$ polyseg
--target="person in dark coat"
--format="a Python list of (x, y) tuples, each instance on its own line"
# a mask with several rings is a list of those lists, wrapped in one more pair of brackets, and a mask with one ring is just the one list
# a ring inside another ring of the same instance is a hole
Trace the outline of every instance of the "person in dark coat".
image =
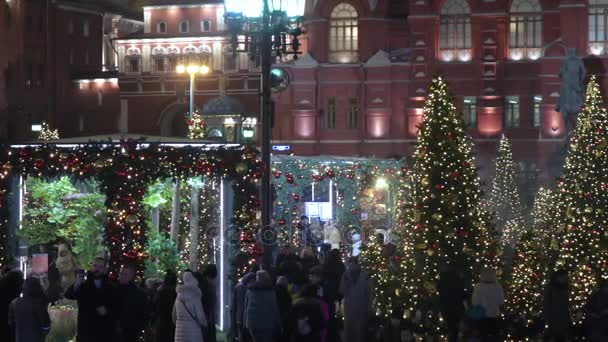
[(340, 251), (337, 249), (333, 249), (329, 253), (323, 267), (323, 272), (324, 286), (323, 295), (328, 305), (329, 312), (328, 333), (328, 342), (335, 342), (340, 341), (339, 334), (339, 322), (336, 316), (336, 305), (342, 298), (339, 290), (340, 284), (345, 268), (341, 258)]
[(438, 285), (439, 299), (439, 308), (443, 318), (447, 324), (448, 332), (448, 342), (457, 342), (458, 340), (460, 323), (465, 313), (464, 301), (466, 296), (464, 279), (454, 266), (448, 266), (441, 272)]
[(320, 300), (317, 295), (317, 286), (310, 284), (304, 286), (300, 294), (300, 297), (293, 303), (292, 312), (292, 321), (291, 325), (292, 329), (292, 337), (294, 342), (321, 342), (321, 332), (325, 326), (324, 323), (323, 314)]
[(154, 329), (155, 342), (173, 342), (175, 334), (175, 325), (172, 318), (172, 311), (177, 295), (176, 291), (177, 281), (177, 276), (174, 272), (168, 271), (164, 277), (164, 281), (154, 299), (153, 329)]
[(11, 342), (15, 341), (14, 329), (8, 325), (8, 315), (11, 302), (21, 294), (23, 283), (23, 273), (18, 270), (12, 270), (5, 273), (5, 274), (0, 280), (0, 341), (4, 341)]
[(568, 276), (567, 271), (563, 270), (557, 270), (552, 276), (549, 284), (545, 290), (543, 304), (543, 315), (546, 326), (546, 337), (550, 340), (558, 342), (567, 340), (571, 333), (572, 323), (569, 308), (569, 299)]
[(10, 305), (9, 318), (9, 325), (15, 327), (16, 342), (44, 342), (50, 328), (50, 319), (47, 308), (47, 302), (41, 285), (39, 279), (35, 278), (28, 278), (25, 282), (23, 290), (23, 297), (15, 299)]
[(69, 299), (76, 300), (78, 304), (77, 342), (100, 342), (115, 341), (117, 337), (119, 307), (120, 305), (116, 287), (109, 282), (105, 274), (106, 268), (104, 258), (96, 258), (91, 264), (91, 269), (88, 273), (85, 280), (83, 272), (79, 272), (75, 284), (69, 287), (66, 292), (65, 297)]
[(302, 267), (300, 260), (291, 246), (287, 244), (281, 254), (277, 259), (278, 271), (278, 276), (287, 276), (289, 283), (295, 283), (301, 275)]
[(202, 277), (199, 281), (199, 287), (201, 287), (203, 307), (207, 320), (207, 325), (204, 331), (204, 342), (216, 342), (216, 310), (217, 304), (216, 281), (218, 274), (216, 265), (211, 264), (206, 266), (202, 273)]
[(123, 265), (120, 270), (118, 277), (119, 284), (118, 291), (120, 302), (119, 323), (122, 342), (138, 342), (146, 326), (148, 319), (148, 315), (150, 311), (150, 305), (145, 291), (137, 286), (134, 281), (136, 273), (134, 265)]
[(276, 293), (279, 310), (281, 321), (282, 333), (280, 341), (289, 341), (290, 331), (290, 319), (292, 307), (292, 301), (291, 296), (288, 289), (288, 279), (284, 276), (280, 276), (277, 281), (276, 288)]
[(245, 320), (245, 298), (248, 286), (255, 281), (257, 275), (253, 272), (249, 272), (243, 276), (234, 288), (233, 292), (231, 310), (232, 308), (232, 321), (236, 324), (232, 324), (234, 336), (238, 337), (238, 342), (251, 342), (251, 337), (244, 324)]
[(273, 342), (276, 335), (280, 330), (281, 325), (276, 294), (270, 279), (269, 274), (265, 271), (261, 270), (256, 273), (256, 281), (248, 287), (245, 299), (245, 326), (249, 331), (252, 337), (253, 342)]
[(596, 342), (608, 341), (608, 281), (605, 281), (597, 292), (593, 294), (585, 308), (587, 315), (587, 330), (586, 334), (589, 341)]

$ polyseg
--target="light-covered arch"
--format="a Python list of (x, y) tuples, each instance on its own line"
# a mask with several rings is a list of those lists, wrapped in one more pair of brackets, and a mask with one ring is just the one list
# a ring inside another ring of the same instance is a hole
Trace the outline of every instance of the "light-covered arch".
[(542, 9), (538, 0), (513, 0), (510, 10), (511, 13), (533, 13), (540, 12), (543, 10)]
[(356, 18), (358, 17), (358, 13), (354, 6), (348, 3), (338, 3), (333, 9), (331, 13), (330, 18), (334, 19), (339, 18)]
[(190, 45), (183, 49), (183, 54), (193, 54), (197, 52), (197, 50), (194, 46)]
[(170, 55), (179, 55), (180, 53), (180, 49), (178, 47), (171, 45), (173, 46), (168, 47), (167, 49), (167, 53)]
[(209, 45), (205, 44), (200, 46), (197, 48), (197, 53), (202, 54), (210, 54), (212, 53), (212, 49)]
[(131, 47), (127, 49), (126, 54), (128, 56), (140, 56), (141, 54), (141, 50), (139, 48), (135, 47)]

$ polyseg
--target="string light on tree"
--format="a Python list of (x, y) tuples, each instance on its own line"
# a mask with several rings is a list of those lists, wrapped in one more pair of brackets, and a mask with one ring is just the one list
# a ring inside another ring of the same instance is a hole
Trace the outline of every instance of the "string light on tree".
[(56, 140), (60, 138), (58, 129), (51, 129), (49, 125), (46, 122), (42, 122), (41, 126), (41, 130), (39, 134), (38, 139), (42, 141)]
[(394, 278), (395, 272), (392, 272), (388, 258), (383, 251), (383, 245), (373, 239), (361, 247), (360, 262), (362, 266), (369, 274), (373, 284), (375, 306), (376, 310), (376, 315), (386, 317), (390, 316), (395, 295), (395, 289)]
[(187, 137), (190, 139), (197, 140), (206, 138), (207, 126), (205, 121), (202, 117), (198, 110), (195, 110), (192, 115), (186, 118), (188, 132), (187, 130)]
[[(517, 228), (523, 228), (524, 223), (522, 206), (518, 189), (515, 177), (515, 169), (513, 159), (511, 144), (508, 138), (503, 135), (500, 141), (496, 163), (496, 169), (491, 191), (488, 197), (488, 207), (489, 211), (495, 214), (495, 225), (498, 231), (504, 234), (506, 229), (510, 229), (509, 237), (502, 237), (503, 242), (513, 246), (524, 231), (513, 230)], [(509, 222), (509, 227), (506, 227)]]
[[(401, 244), (402, 274), (400, 282), (403, 286), (400, 291), (405, 299), (405, 305), (411, 312), (432, 310), (432, 303), (437, 297), (437, 283), (441, 269), (445, 265), (453, 265), (460, 269), (470, 281), (466, 286), (470, 291), (482, 268), (497, 269), (499, 254), (496, 243), (492, 236), (493, 230), (489, 214), (481, 203), (482, 193), (473, 155), (471, 138), (466, 134), (465, 125), (450, 97), (447, 85), (442, 77), (437, 77), (432, 80), (424, 109), (424, 119), (419, 128), (411, 185), (407, 201), (402, 201), (401, 218), (404, 239)], [(440, 328), (436, 312), (433, 324), (426, 324), (436, 330)], [(405, 173), (406, 181), (410, 177)]]
[(581, 323), (583, 319), (582, 309), (592, 293), (596, 290), (601, 282), (608, 279), (608, 132), (608, 112), (603, 102), (598, 82), (595, 77), (591, 77), (587, 88), (585, 101), (569, 145), (562, 178), (558, 180), (556, 194), (558, 247), (560, 251), (555, 268), (568, 270), (570, 278), (570, 299), (571, 309), (577, 323)]
[(543, 247), (553, 236), (554, 229), (552, 224), (554, 216), (553, 214), (554, 210), (554, 195), (552, 190), (542, 187), (540, 187), (535, 197), (532, 212), (532, 222), (535, 233), (534, 235), (542, 241)]

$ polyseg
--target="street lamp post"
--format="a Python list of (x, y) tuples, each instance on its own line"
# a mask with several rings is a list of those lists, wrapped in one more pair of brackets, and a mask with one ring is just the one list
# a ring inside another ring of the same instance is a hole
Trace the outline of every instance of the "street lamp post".
[(191, 118), (194, 110), (194, 88), (195, 76), (199, 73), (204, 75), (209, 73), (209, 66), (205, 65), (190, 64), (186, 66), (187, 65), (179, 64), (176, 69), (177, 73), (181, 74), (188, 73), (190, 78), (190, 89), (189, 93), (190, 97), (189, 106), (189, 112), (188, 117)]
[[(262, 133), (261, 149), (262, 161), (266, 167), (262, 179), (261, 190), (262, 224), (262, 237), (266, 237), (267, 231), (271, 229), (272, 203), (271, 170), (271, 134), (273, 109), (272, 92), (272, 66), (275, 58), (290, 55), (297, 59), (299, 46), (298, 36), (303, 33), (299, 26), (304, 10), (305, 0), (271, 0), (272, 13), (269, 6), (269, 0), (249, 0), (245, 7), (242, 0), (225, 0), (226, 14), (226, 20), (233, 35), (232, 39), (234, 52), (248, 52), (252, 59), (259, 55), (261, 62), (261, 103), (260, 118)], [(266, 243), (264, 247), (263, 262), (270, 264), (272, 256), (272, 246)], [(239, 35), (245, 35), (244, 49), (239, 49)], [(286, 35), (292, 35), (292, 41), (287, 44)], [(243, 29), (245, 22), (250, 23), (248, 30)]]

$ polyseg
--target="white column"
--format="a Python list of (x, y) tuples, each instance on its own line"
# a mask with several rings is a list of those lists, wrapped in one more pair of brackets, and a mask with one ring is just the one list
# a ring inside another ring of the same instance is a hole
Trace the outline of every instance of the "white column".
[(212, 47), (213, 53), (213, 70), (216, 71), (221, 71), (222, 69), (223, 58), (222, 47), (221, 43), (218, 42), (214, 42)]
[(151, 67), (151, 49), (150, 45), (143, 45), (142, 48), (142, 71), (145, 72), (150, 72), (152, 68)]
[(217, 29), (218, 31), (222, 31), (225, 30), (224, 14), (225, 14), (224, 6), (223, 5), (219, 5), (217, 6), (216, 15), (216, 21)]
[(119, 45), (117, 51), (118, 49), (118, 56), (117, 65), (119, 72), (125, 72), (125, 53), (126, 53), (124, 45)]
[(148, 10), (144, 10), (144, 33), (150, 33), (151, 31), (151, 12)]

